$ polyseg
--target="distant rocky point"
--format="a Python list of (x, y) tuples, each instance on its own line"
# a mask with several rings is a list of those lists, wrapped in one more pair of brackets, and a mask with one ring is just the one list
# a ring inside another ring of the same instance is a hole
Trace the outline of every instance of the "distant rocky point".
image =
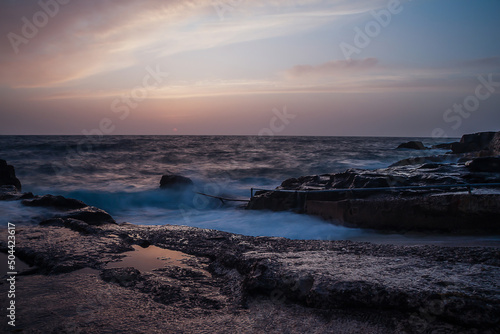
[(427, 149), (423, 144), (421, 141), (408, 141), (410, 142), (400, 144), (397, 148), (398, 149), (408, 149), (423, 150)]

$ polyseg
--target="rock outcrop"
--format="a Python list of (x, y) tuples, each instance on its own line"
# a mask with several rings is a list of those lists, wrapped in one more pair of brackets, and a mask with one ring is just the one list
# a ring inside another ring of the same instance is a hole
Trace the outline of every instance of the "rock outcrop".
[(421, 141), (408, 141), (410, 142), (400, 144), (397, 148), (398, 149), (410, 149), (419, 150), (423, 150), (427, 149), (423, 144)]
[(194, 185), (192, 180), (189, 178), (180, 175), (172, 174), (165, 174), (167, 175), (163, 175), (160, 181), (160, 189), (164, 189), (183, 190)]
[(110, 214), (105, 211), (95, 207), (89, 206), (84, 202), (74, 199), (61, 196), (56, 196), (48, 194), (50, 195), (38, 196), (31, 196), (32, 198), (22, 200), (22, 205), (33, 207), (41, 207), (55, 209), (52, 217), (44, 221), (43, 224), (54, 226), (76, 227), (76, 229), (84, 230), (88, 228), (80, 225), (78, 222), (94, 226), (98, 226), (106, 224), (117, 224)]
[(464, 153), (488, 150), (490, 149), (490, 144), (493, 139), (497, 133), (493, 132), (481, 132), (479, 133), (463, 135), (459, 143), (454, 143), (451, 148), (454, 153)]
[(54, 217), (58, 218), (79, 220), (84, 222), (90, 225), (98, 226), (108, 224), (116, 224), (115, 220), (114, 220), (110, 214), (105, 211), (95, 207), (90, 206), (86, 206), (86, 207), (79, 209), (68, 211), (61, 214), (58, 214)]
[(4, 160), (0, 159), (0, 186), (9, 185), (14, 185), (19, 192), (22, 188), (21, 183), (15, 174), (15, 170), (13, 166), (6, 164), (8, 163)]

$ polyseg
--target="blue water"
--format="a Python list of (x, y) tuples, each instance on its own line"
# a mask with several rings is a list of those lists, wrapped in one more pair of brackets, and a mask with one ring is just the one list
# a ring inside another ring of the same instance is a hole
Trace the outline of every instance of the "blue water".
[[(177, 224), (208, 228), (255, 236), (276, 236), (307, 239), (353, 239), (373, 235), (373, 232), (336, 226), (313, 217), (286, 212), (277, 213), (242, 210), (241, 203), (234, 202), (220, 205), (219, 201), (187, 193), (181, 194), (158, 189), (160, 177), (169, 171), (192, 178), (198, 190), (208, 194), (233, 198), (248, 199), (251, 187), (272, 189), (289, 177), (337, 172), (350, 168), (376, 169), (385, 167), (401, 159), (423, 155), (444, 154), (443, 150), (414, 151), (394, 149), (402, 142), (418, 139), (428, 146), (437, 143), (429, 138), (316, 137), (258, 137), (236, 136), (112, 136), (89, 138), (82, 136), (0, 136), (0, 158), (15, 166), (16, 173), (23, 186), (23, 191), (30, 191), (36, 194), (62, 195), (78, 199), (108, 211), (119, 222), (149, 225)], [(2, 223), (13, 221), (20, 223), (30, 223), (34, 217), (46, 214), (43, 210), (28, 209), (20, 205), (6, 202), (0, 204)]]

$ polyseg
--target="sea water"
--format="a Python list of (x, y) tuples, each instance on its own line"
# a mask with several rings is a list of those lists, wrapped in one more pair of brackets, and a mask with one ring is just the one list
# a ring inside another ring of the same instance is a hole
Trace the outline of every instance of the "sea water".
[[(368, 230), (340, 227), (315, 217), (288, 212), (251, 211), (242, 209), (243, 202), (224, 202), (202, 196), (158, 189), (162, 174), (175, 173), (191, 178), (195, 184), (196, 190), (211, 195), (237, 199), (249, 199), (251, 188), (273, 189), (287, 178), (338, 172), (351, 168), (377, 169), (386, 167), (404, 158), (428, 155), (445, 154), (445, 150), (412, 151), (395, 149), (399, 144), (411, 140), (420, 140), (427, 146), (444, 142), (426, 138), (336, 137), (271, 137), (237, 136), (111, 136), (95, 137), (73, 136), (0, 136), (0, 158), (14, 166), (25, 193), (61, 195), (78, 199), (107, 211), (119, 222), (149, 225), (185, 225), (213, 229), (254, 236), (277, 236), (298, 239), (331, 239), (372, 240), (389, 237)], [(9, 221), (21, 224), (30, 224), (49, 214), (48, 210), (23, 207), (19, 202), (0, 202), (1, 223), (5, 225)]]

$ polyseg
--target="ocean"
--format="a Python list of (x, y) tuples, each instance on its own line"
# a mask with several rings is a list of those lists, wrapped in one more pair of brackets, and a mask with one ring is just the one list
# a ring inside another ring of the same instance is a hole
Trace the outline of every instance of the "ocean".
[[(243, 210), (241, 202), (221, 202), (202, 196), (181, 195), (171, 191), (158, 189), (161, 176), (169, 172), (189, 177), (194, 181), (197, 190), (207, 194), (237, 199), (249, 199), (251, 188), (273, 189), (289, 177), (338, 172), (351, 168), (373, 169), (386, 167), (395, 162), (408, 157), (443, 154), (447, 151), (436, 149), (423, 151), (395, 150), (399, 144), (411, 140), (420, 140), (427, 146), (456, 139), (447, 139), (437, 142), (431, 138), (355, 137), (269, 137), (247, 136), (113, 136), (95, 137), (73, 136), (0, 136), (0, 158), (14, 166), (25, 192), (32, 192), (36, 195), (51, 194), (75, 198), (107, 211), (119, 222), (147, 225), (184, 225), (213, 229), (254, 236), (275, 236), (295, 239), (370, 240), (378, 237), (389, 238), (372, 231), (337, 226), (315, 217), (287, 212), (271, 212)], [(0, 202), (1, 222), (4, 226), (8, 221), (28, 225), (46, 213), (43, 209), (23, 207), (20, 203)]]

